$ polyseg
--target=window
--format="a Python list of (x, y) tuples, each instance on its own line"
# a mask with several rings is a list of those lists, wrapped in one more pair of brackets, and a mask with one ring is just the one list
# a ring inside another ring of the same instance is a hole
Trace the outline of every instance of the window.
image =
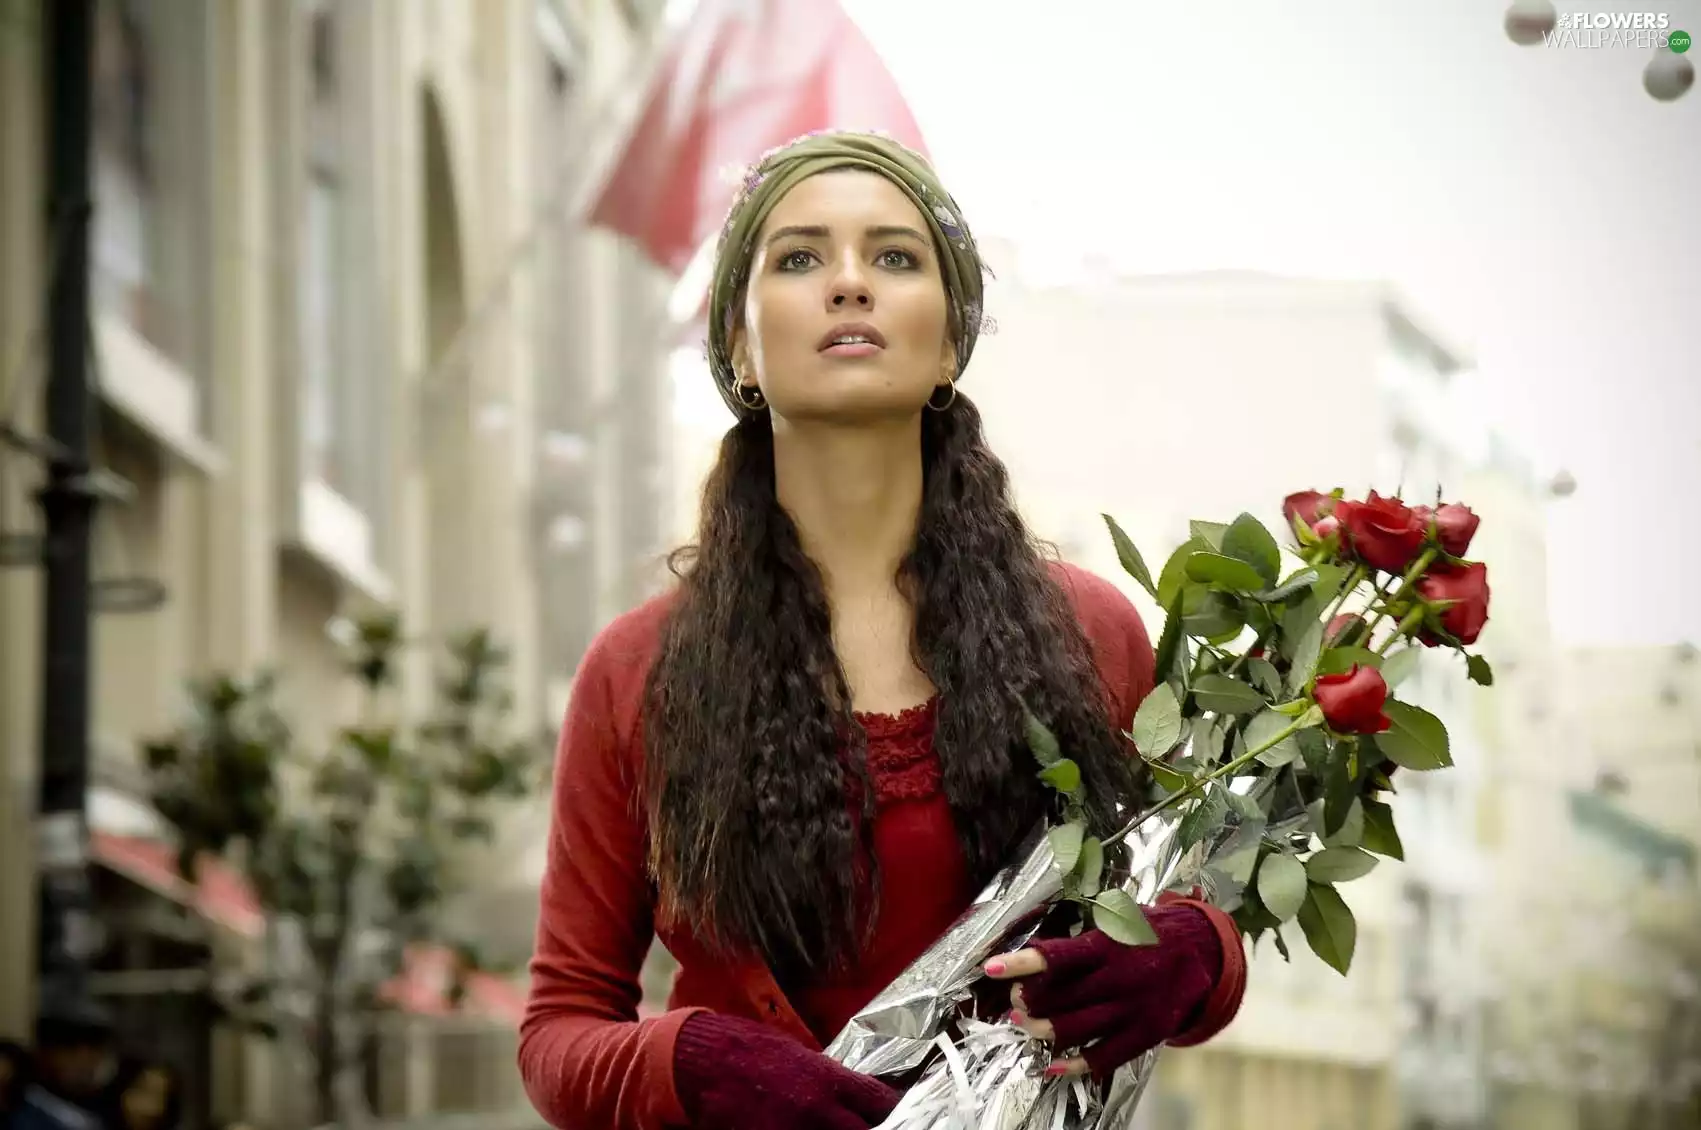
[(147, 332), (147, 300), (149, 291), (150, 165), (149, 127), (152, 109), (146, 28), (134, 0), (103, 0), (96, 9), (93, 99), (95, 228), (94, 251), (94, 296), (100, 306)]
[(307, 122), (308, 170), (300, 270), (301, 364), (301, 418), (306, 476), (322, 480), (342, 493), (348, 493), (348, 468), (338, 465), (338, 406), (344, 356), (342, 313), (345, 302), (338, 259), (343, 198), (338, 39), (333, 7), (328, 4), (309, 4), (309, 98)]

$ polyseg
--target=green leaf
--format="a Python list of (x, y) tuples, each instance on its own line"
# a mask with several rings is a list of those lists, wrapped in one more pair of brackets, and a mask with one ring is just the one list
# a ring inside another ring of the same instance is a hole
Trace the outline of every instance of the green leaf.
[(1254, 657), (1247, 660), (1246, 668), (1253, 684), (1270, 699), (1280, 698), (1282, 688), (1280, 674), (1272, 663), (1262, 657)]
[(1422, 655), (1420, 648), (1408, 646), (1384, 658), (1381, 667), (1381, 672), (1386, 683), (1390, 689), (1395, 688), (1412, 676), (1420, 668)]
[(1159, 578), (1157, 595), (1158, 603), (1167, 609), (1173, 607), (1177, 599), (1188, 586), (1186, 571), (1187, 559), (1196, 552), (1213, 550), (1212, 546), (1201, 539), (1193, 538), (1176, 549), (1167, 561)]
[(1136, 747), (1140, 754), (1148, 759), (1161, 757), (1173, 749), (1180, 740), (1182, 731), (1181, 708), (1174, 691), (1166, 684), (1160, 684), (1144, 699), (1134, 717), (1133, 734)]
[(1253, 566), (1235, 558), (1212, 552), (1198, 552), (1189, 557), (1186, 567), (1187, 577), (1191, 580), (1225, 590), (1250, 593), (1258, 591), (1266, 586), (1264, 580)]
[(1272, 931), (1275, 947), (1285, 962), (1291, 964), (1291, 953), (1285, 939), (1279, 929)]
[(1367, 850), (1400, 861), (1404, 860), (1403, 848), (1391, 808), (1386, 803), (1375, 800), (1363, 800), (1362, 805), (1364, 816), (1364, 833), (1361, 846)]
[(1268, 704), (1258, 691), (1240, 680), (1221, 675), (1207, 675), (1199, 678), (1193, 688), (1195, 699), (1200, 709), (1222, 714), (1250, 713), (1268, 708)]
[(1359, 794), (1355, 773), (1356, 749), (1350, 739), (1338, 743), (1332, 750), (1324, 783), (1325, 811), (1324, 833), (1331, 835), (1338, 834), (1349, 816), (1351, 807)]
[(1441, 720), (1421, 708), (1390, 699), (1385, 703), (1384, 710), (1393, 727), (1377, 736), (1377, 744), (1387, 757), (1403, 768), (1416, 771), (1426, 771), (1452, 766), (1448, 735)]
[(1267, 603), (1275, 603), (1284, 601), (1297, 594), (1312, 588), (1322, 579), (1317, 567), (1308, 567), (1297, 572), (1274, 589), (1256, 594), (1256, 598)]
[(1485, 687), (1493, 687), (1494, 679), (1492, 668), (1488, 661), (1478, 654), (1468, 654), (1467, 659), (1467, 669), (1468, 677), (1474, 682)]
[[(1245, 730), (1245, 738), (1248, 748), (1256, 748), (1293, 724), (1290, 718), (1274, 710), (1267, 710), (1252, 719)], [(1256, 757), (1256, 761), (1271, 768), (1279, 768), (1292, 762), (1300, 756), (1300, 748), (1296, 735), (1290, 735)]]
[(1200, 520), (1192, 520), (1189, 524), (1191, 537), (1207, 544), (1212, 551), (1222, 551), (1224, 537), (1228, 528), (1227, 524)]
[(1072, 875), (1081, 859), (1084, 831), (1081, 824), (1068, 823), (1051, 828), (1047, 833), (1049, 842), (1054, 854), (1057, 869), (1065, 877)]
[(1285, 922), (1297, 914), (1307, 895), (1307, 869), (1293, 856), (1282, 853), (1274, 853), (1265, 857), (1258, 869), (1256, 881), (1259, 896), (1266, 909), (1280, 921)]
[(1184, 632), (1219, 642), (1237, 636), (1244, 624), (1244, 617), (1233, 597), (1224, 593), (1197, 586), (1189, 586), (1182, 593), (1183, 628)]
[(1081, 786), (1081, 773), (1078, 765), (1072, 759), (1063, 758), (1043, 769), (1038, 775), (1041, 780), (1057, 791), (1066, 794), (1074, 794)]
[(1185, 851), (1193, 845), (1214, 835), (1221, 829), (1227, 818), (1227, 804), (1218, 785), (1208, 787), (1181, 820), (1178, 831), (1181, 850)]
[(1298, 913), (1298, 921), (1312, 949), (1320, 959), (1344, 975), (1349, 971), (1356, 943), (1356, 922), (1352, 913), (1340, 896), (1332, 887), (1313, 883), (1308, 886), (1306, 898)]
[(1025, 721), (1027, 740), (1030, 749), (1041, 766), (1048, 767), (1057, 763), (1062, 757), (1058, 742), (1052, 732), (1030, 712), (1025, 712)]
[(1145, 563), (1132, 541), (1116, 521), (1108, 514), (1102, 515), (1110, 533), (1120, 562), (1125, 571), (1151, 595), (1156, 599), (1158, 590)]
[(1105, 861), (1102, 842), (1097, 837), (1087, 837), (1081, 845), (1080, 862), (1080, 890), (1082, 895), (1090, 898), (1098, 894), (1102, 883), (1103, 870)]
[(1158, 680), (1166, 682), (1178, 682), (1185, 688), (1189, 673), (1190, 659), (1183, 626), (1182, 600), (1178, 598), (1167, 608), (1163, 630), (1156, 649), (1154, 669)]
[(1213, 867), (1229, 878), (1244, 885), (1251, 880), (1255, 866), (1260, 856), (1259, 844), (1255, 840), (1218, 856), (1214, 861)]
[(1147, 761), (1146, 763), (1158, 784), (1169, 794), (1173, 794), (1187, 787), (1190, 782), (1188, 777), (1168, 766), (1156, 761)]
[(1251, 797), (1225, 787), (1223, 791), (1227, 807), (1244, 822), (1260, 821), (1265, 818), (1264, 811), (1259, 802)]
[(1091, 901), (1093, 926), (1124, 945), (1149, 945), (1157, 943), (1158, 938), (1140, 907), (1131, 896), (1121, 889), (1114, 889), (1104, 892)]
[(1321, 622), (1313, 618), (1303, 630), (1295, 643), (1287, 685), (1288, 693), (1299, 696), (1309, 684), (1315, 672), (1321, 649), (1323, 630)]
[(1319, 730), (1309, 729), (1300, 732), (1297, 736), (1303, 761), (1308, 771), (1319, 780), (1327, 780), (1332, 754), (1332, 747), (1327, 736)]
[(1382, 658), (1377, 653), (1368, 649), (1353, 647), (1333, 647), (1326, 649), (1321, 653), (1317, 668), (1317, 676), (1343, 674), (1348, 673), (1354, 666), (1380, 669)]
[(1274, 586), (1278, 580), (1281, 561), (1280, 548), (1273, 537), (1261, 522), (1249, 513), (1243, 513), (1229, 526), (1220, 543), (1223, 554), (1246, 563), (1254, 568), (1263, 580), (1263, 588)]
[(1356, 847), (1362, 843), (1364, 824), (1364, 814), (1361, 798), (1353, 797), (1340, 826), (1333, 831), (1319, 837), (1326, 847)]
[(1317, 852), (1305, 861), (1304, 870), (1311, 881), (1322, 884), (1330, 884), (1355, 880), (1369, 874), (1376, 864), (1375, 858), (1359, 848), (1336, 848), (1330, 847)]

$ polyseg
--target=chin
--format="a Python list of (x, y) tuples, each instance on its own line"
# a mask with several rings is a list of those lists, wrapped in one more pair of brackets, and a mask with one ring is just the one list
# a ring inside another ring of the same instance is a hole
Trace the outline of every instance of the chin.
[(809, 384), (786, 389), (776, 389), (769, 395), (773, 411), (791, 421), (850, 422), (911, 417), (923, 410), (933, 386), (896, 381), (889, 375), (872, 368), (860, 372), (840, 370), (817, 374)]
[(906, 419), (918, 416), (925, 406), (924, 398), (885, 391), (880, 393), (870, 392), (804, 396), (771, 403), (773, 412), (788, 421), (796, 423), (823, 423), (856, 424)]

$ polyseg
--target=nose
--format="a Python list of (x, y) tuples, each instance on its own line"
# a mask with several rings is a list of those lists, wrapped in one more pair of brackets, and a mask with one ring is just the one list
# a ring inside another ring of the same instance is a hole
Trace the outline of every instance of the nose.
[(873, 307), (873, 295), (866, 277), (854, 252), (841, 258), (838, 268), (833, 277), (827, 294), (830, 311), (836, 311), (852, 308), (865, 311)]

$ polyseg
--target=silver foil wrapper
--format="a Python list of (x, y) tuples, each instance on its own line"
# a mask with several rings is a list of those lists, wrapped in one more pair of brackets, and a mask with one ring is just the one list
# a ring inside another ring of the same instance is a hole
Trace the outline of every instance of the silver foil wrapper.
[[(1117, 1070), (1108, 1081), (1042, 1077), (1055, 1049), (1009, 1024), (988, 1024), (972, 1018), (968, 1006), (986, 959), (1024, 945), (1062, 892), (1061, 878), (1043, 826), (1030, 835), (1017, 859), (994, 878), (945, 934), (848, 1023), (825, 1053), (852, 1070), (896, 1080), (915, 1078), (902, 1103), (877, 1130), (1127, 1130), (1162, 1051), (1156, 1048)], [(1229, 783), (1231, 791), (1260, 804), (1265, 815), (1254, 819), (1236, 812), (1214, 836), (1181, 850), (1181, 814), (1173, 809), (1137, 817), (1107, 845), (1106, 885), (1118, 885), (1142, 904), (1153, 904), (1166, 889), (1198, 890), (1228, 911), (1236, 907), (1263, 835), (1310, 837), (1301, 798), (1273, 809), (1268, 795), (1275, 773), (1258, 769)]]

